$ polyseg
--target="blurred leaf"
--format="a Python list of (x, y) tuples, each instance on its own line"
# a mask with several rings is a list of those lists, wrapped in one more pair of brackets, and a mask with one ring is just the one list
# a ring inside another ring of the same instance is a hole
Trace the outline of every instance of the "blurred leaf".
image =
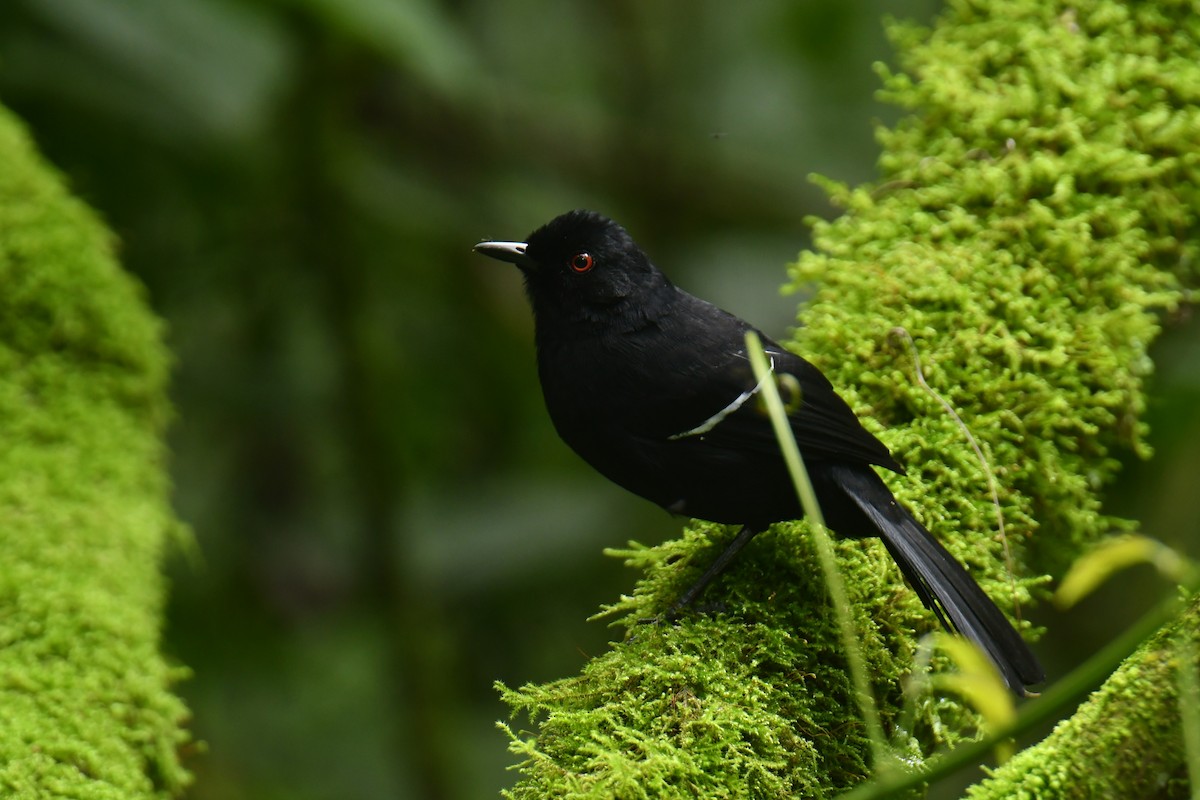
[(393, 62), (411, 70), (437, 92), (461, 98), (465, 94), (474, 72), (470, 50), (463, 36), (442, 14), (439, 7), (428, 0), (301, 0), (329, 24), (372, 48)]
[(289, 50), (279, 28), (260, 15), (226, 3), (185, 0), (25, 0), (26, 10), (67, 40), (66, 46), (49, 38), (20, 38), (4, 41), (5, 79), (27, 90), (38, 89), (60, 95), (66, 101), (121, 118), (165, 141), (193, 141), (206, 138), (241, 139), (262, 130), (271, 114), (273, 104), (291, 70)]
[(1139, 535), (1131, 535), (1114, 538), (1077, 560), (1064, 578), (1055, 596), (1055, 603), (1067, 609), (1089, 594), (1115, 572), (1136, 564), (1152, 563), (1163, 576), (1174, 582), (1181, 582), (1188, 570), (1188, 563), (1180, 554), (1158, 541)]
[[(999, 673), (979, 648), (963, 638), (944, 634), (937, 634), (938, 648), (946, 653), (957, 668), (956, 672), (931, 675), (930, 683), (933, 687), (953, 691), (969, 703), (983, 718), (982, 727), (985, 733), (1002, 730), (1012, 725), (1016, 720), (1016, 709), (1012, 694), (1007, 689)], [(1014, 743), (997, 744), (996, 751), (997, 760), (1002, 763), (1014, 753)]]

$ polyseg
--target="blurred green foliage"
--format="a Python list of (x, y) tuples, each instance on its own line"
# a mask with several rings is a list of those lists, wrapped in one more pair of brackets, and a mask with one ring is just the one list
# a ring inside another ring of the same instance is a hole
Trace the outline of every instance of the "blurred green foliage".
[[(196, 670), (184, 691), (210, 752), (194, 761), (196, 798), (487, 797), (511, 781), (492, 681), (542, 680), (572, 673), (613, 634), (584, 617), (632, 586), (632, 577), (599, 550), (632, 538), (656, 542), (680, 524), (593, 476), (557, 441), (540, 405), (531, 350), (531, 328), (517, 276), (469, 253), (483, 237), (516, 238), (568, 207), (592, 207), (622, 220), (678, 282), (779, 334), (792, 318), (795, 300), (776, 296), (786, 265), (806, 243), (805, 215), (831, 213), (806, 176), (814, 170), (852, 184), (875, 175), (871, 120), (892, 113), (874, 103), (871, 61), (887, 57), (881, 14), (929, 18), (933, 2), (763, 0), (731, 8), (713, 0), (546, 4), (523, 0), (301, 0), (10, 0), (0, 5), (0, 98), (28, 122), (40, 146), (119, 233), (123, 263), (146, 283), (176, 351), (174, 469), (179, 513), (194, 526), (201, 558), (175, 563), (169, 652)], [(1194, 538), (1200, 511), (1194, 478), (1200, 468), (1200, 339), (1193, 324), (1160, 346), (1163, 374), (1151, 419), (1161, 456), (1129, 479), (1113, 511), (1146, 520), (1149, 535)], [(1075, 662), (1122, 616), (1097, 612), (1085, 604), (1048, 659)], [(1133, 606), (1127, 588), (1111, 604)]]

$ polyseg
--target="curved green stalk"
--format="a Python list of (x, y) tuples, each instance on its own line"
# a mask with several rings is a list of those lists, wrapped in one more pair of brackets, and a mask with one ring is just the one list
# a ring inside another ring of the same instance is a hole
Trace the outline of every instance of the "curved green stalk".
[(825, 526), (824, 519), (788, 420), (787, 413), (775, 383), (772, 369), (756, 333), (750, 330), (746, 335), (747, 353), (797, 494), (801, 501), (818, 554), (852, 677), (855, 697), (871, 743), (875, 772), (890, 771), (887, 765), (892, 764), (858, 639), (849, 610), (850, 604), (842, 575), (838, 567), (831, 538)]

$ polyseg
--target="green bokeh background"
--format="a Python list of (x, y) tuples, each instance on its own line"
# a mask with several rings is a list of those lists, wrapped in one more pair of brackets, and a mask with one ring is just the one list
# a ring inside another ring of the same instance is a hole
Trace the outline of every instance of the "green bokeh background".
[[(531, 325), (516, 271), (470, 254), (479, 238), (518, 238), (562, 210), (588, 206), (620, 219), (678, 283), (779, 335), (792, 323), (797, 298), (779, 296), (786, 265), (807, 243), (805, 216), (833, 214), (809, 172), (858, 183), (874, 176), (873, 124), (898, 114), (874, 101), (873, 61), (890, 59), (882, 15), (929, 20), (939, 7), (929, 0), (756, 0), (735, 6), (710, 0), (550, 4), (521, 0), (241, 0), (10, 0), (0, 5), (0, 100), (24, 118), (45, 153), (116, 230), (122, 262), (145, 283), (177, 355), (173, 449), (177, 509), (194, 528), (195, 547), (169, 563), (174, 588), (165, 648), (196, 673), (182, 688), (209, 752), (191, 758), (195, 798), (460, 798), (493, 796), (512, 781), (493, 680), (514, 684), (572, 674), (614, 634), (586, 617), (633, 585), (633, 576), (600, 549), (670, 536), (681, 523), (599, 479), (558, 442), (541, 407), (532, 355)], [(1132, 465), (1110, 499), (1113, 511), (1143, 520), (1146, 532), (1200, 556), (1200, 325), (1185, 310), (1155, 350), (1160, 369), (1150, 407), (1156, 460)], [(1166, 589), (1147, 571), (1133, 571), (1070, 614), (1033, 613), (1051, 631), (1040, 649), (1053, 675), (1080, 661)]]

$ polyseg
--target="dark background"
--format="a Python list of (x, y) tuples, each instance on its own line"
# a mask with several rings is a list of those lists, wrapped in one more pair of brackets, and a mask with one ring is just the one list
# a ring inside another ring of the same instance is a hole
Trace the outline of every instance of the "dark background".
[[(516, 239), (563, 210), (587, 206), (620, 219), (678, 283), (783, 336), (799, 299), (779, 296), (785, 264), (807, 245), (806, 215), (835, 213), (806, 178), (812, 171), (855, 184), (875, 177), (872, 124), (898, 115), (874, 102), (874, 60), (895, 61), (883, 35), (883, 13), (929, 22), (938, 8), (933, 1), (756, 0), (736, 6), (710, 0), (544, 3), (531, 0), (297, 0), (8, 0), (0, 5), (0, 99), (26, 119), (44, 152), (115, 229), (122, 262), (144, 281), (178, 358), (174, 394), (179, 416), (172, 433), (177, 508), (196, 535), (170, 562), (173, 586), (165, 649), (196, 672), (182, 687), (209, 752), (194, 759), (194, 798), (487, 798), (512, 781), (493, 680), (517, 684), (569, 675), (606, 646), (611, 631), (586, 617), (631, 587), (635, 576), (600, 551), (634, 538), (655, 543), (682, 524), (597, 478), (557, 441), (542, 408), (533, 363), (530, 321), (516, 271), (469, 252), (481, 237)], [(1157, 349), (1160, 367), (1151, 410), (1159, 456), (1129, 469), (1109, 504), (1193, 555), (1200, 518), (1200, 328), (1185, 312)], [(1036, 616), (1052, 630), (1040, 649), (1055, 674), (1084, 658), (1166, 589), (1146, 568), (1129, 572), (1065, 619), (1045, 609)]]

